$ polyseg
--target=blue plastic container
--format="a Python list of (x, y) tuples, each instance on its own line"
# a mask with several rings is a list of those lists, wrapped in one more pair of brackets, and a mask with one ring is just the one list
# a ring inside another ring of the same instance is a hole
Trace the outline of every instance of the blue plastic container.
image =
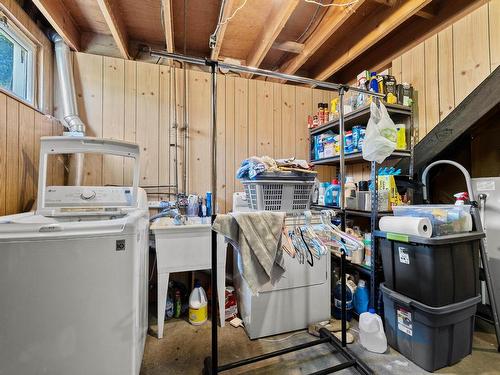
[(325, 194), (325, 205), (328, 206), (332, 206), (337, 207), (339, 206), (340, 186), (338, 179), (334, 179), (329, 187), (326, 189)]
[(359, 280), (353, 299), (354, 308), (355, 312), (359, 315), (360, 314), (368, 311), (369, 303), (369, 293), (364, 280)]

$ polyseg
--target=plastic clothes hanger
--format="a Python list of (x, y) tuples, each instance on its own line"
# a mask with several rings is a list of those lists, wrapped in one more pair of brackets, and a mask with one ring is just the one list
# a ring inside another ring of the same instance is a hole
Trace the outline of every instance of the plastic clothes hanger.
[(309, 258), (306, 257), (307, 262), (312, 268), (314, 265), (314, 263), (313, 254), (310, 249), (305, 239), (301, 228), (299, 225), (296, 229), (297, 234), (300, 234), (300, 239), (301, 237), (302, 242), (305, 246), (306, 250), (306, 254), (310, 255), (309, 256)]
[(325, 227), (331, 231), (332, 235), (332, 240), (339, 244), (341, 243), (344, 244), (344, 249), (349, 253), (355, 251), (361, 250), (364, 246), (364, 244), (356, 238), (344, 232), (337, 226), (331, 223), (332, 213), (334, 216), (335, 212), (330, 210), (322, 210), (321, 213), (321, 220)]

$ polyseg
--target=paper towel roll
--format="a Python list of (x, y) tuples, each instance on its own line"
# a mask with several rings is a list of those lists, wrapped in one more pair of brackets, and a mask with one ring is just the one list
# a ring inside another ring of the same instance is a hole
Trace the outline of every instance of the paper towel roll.
[(386, 216), (381, 218), (379, 222), (379, 226), (380, 230), (387, 232), (395, 233), (418, 236), (430, 238), (432, 235), (432, 226), (431, 221), (427, 218), (414, 217), (400, 216)]

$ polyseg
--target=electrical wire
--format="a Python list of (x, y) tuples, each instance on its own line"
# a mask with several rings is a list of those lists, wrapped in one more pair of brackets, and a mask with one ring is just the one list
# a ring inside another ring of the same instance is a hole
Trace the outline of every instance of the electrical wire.
[(278, 339), (261, 339), (258, 341), (271, 342), (275, 342), (273, 343), (285, 341), (297, 335), (302, 334), (307, 332), (303, 331), (299, 331), (301, 332), (296, 332), (284, 338)]
[(244, 0), (242, 4), (236, 8), (234, 12), (224, 20), (222, 20), (223, 13), (226, 1), (227, 0), (223, 0), (222, 2), (216, 27), (214, 31), (210, 36), (210, 40), (216, 40), (220, 27), (233, 19), (236, 15), (246, 4), (248, 0)]
[(330, 4), (324, 4), (320, 2), (313, 0), (303, 0), (307, 3), (315, 4), (320, 6), (323, 7), (329, 7), (333, 6), (338, 7), (347, 7), (355, 4), (359, 2), (359, 0), (353, 0), (347, 3), (341, 3), (343, 4), (333, 2)]
[(321, 9), (321, 6), (318, 5), (312, 17), (311, 18), (309, 23), (304, 30), (300, 36), (296, 38), (295, 42), (300, 42), (301, 40), (307, 33), (310, 29), (314, 22), (315, 21), (320, 9)]
[(219, 27), (227, 23), (233, 18), (234, 18), (237, 13), (246, 5), (247, 1), (248, 0), (244, 0), (244, 2), (236, 9), (235, 10), (232, 15), (228, 17), (218, 25)]

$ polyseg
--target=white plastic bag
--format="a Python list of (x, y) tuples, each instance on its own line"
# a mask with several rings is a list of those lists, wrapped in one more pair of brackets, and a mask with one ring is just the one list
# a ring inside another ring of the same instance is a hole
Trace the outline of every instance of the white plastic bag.
[(367, 125), (365, 137), (362, 150), (363, 158), (368, 161), (375, 161), (380, 164), (396, 149), (397, 134), (397, 130), (396, 126), (390, 117), (385, 106), (381, 102), (378, 107), (372, 100), (370, 107), (371, 114)]

